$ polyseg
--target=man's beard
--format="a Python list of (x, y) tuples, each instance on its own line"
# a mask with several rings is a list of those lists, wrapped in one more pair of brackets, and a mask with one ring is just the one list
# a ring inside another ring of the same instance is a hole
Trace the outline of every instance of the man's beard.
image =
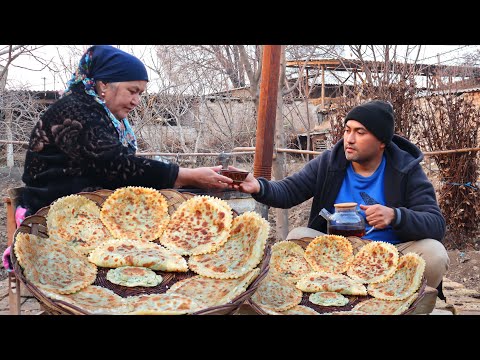
[(368, 159), (363, 158), (357, 151), (355, 153), (351, 154), (348, 154), (345, 150), (345, 156), (347, 160), (352, 162), (361, 163), (367, 162)]

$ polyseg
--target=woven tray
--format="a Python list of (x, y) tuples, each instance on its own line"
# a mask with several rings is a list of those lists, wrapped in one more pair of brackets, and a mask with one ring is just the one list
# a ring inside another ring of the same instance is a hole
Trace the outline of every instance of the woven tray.
[[(127, 287), (114, 284), (105, 278), (109, 268), (98, 267), (97, 275), (93, 285), (97, 285), (111, 290), (120, 296), (125, 297), (146, 294), (163, 293), (175, 283), (183, 279), (198, 275), (190, 270), (187, 272), (176, 272), (154, 271), (163, 277), (162, 283), (154, 287)], [(71, 314), (76, 315), (83, 314), (88, 315), (91, 313), (65, 301), (49, 299), (41, 290), (24, 277), (23, 270), (17, 260), (13, 251), (11, 251), (11, 258), (15, 274), (30, 291), (33, 295), (40, 303), (46, 312), (50, 314)], [(226, 304), (211, 307), (192, 313), (194, 315), (224, 315), (231, 314), (237, 310), (243, 303), (247, 301), (257, 288), (260, 281), (267, 275), (270, 252), (267, 248), (261, 264), (260, 273), (254, 281), (247, 287), (246, 291), (236, 297), (230, 302)], [(40, 209), (36, 214), (26, 218), (15, 232), (13, 244), (14, 245), (17, 234), (21, 232), (36, 235), (43, 238), (48, 238), (48, 232), (46, 218), (49, 210), (49, 206)], [(170, 215), (177, 209), (180, 204), (195, 195), (194, 194), (168, 189), (163, 190), (159, 190), (166, 198), (169, 205), (168, 210)], [(77, 194), (86, 197), (101, 206), (106, 199), (113, 191), (109, 190), (100, 190), (93, 192), (85, 192)], [(234, 210), (234, 217), (238, 215)]]
[[(373, 296), (343, 295), (349, 299), (349, 303), (344, 306), (323, 306), (314, 304), (308, 300), (311, 293), (304, 292), (301, 299), (300, 305), (304, 305), (320, 313), (325, 313), (337, 311), (347, 311), (351, 309), (360, 302), (361, 302), (371, 298)], [(418, 304), (423, 298), (425, 295), (426, 280), (423, 276), (417, 297), (407, 310), (399, 315), (404, 315), (411, 314), (415, 309)], [(352, 236), (348, 238), (352, 244), (354, 256), (358, 252), (360, 248), (372, 240), (364, 240), (358, 237)], [(308, 237), (298, 239), (290, 240), (305, 249), (309, 243), (314, 238)], [(259, 315), (268, 315), (265, 311), (250, 298), (249, 298), (247, 302)], [(399, 256), (404, 254), (399, 250)], [(266, 257), (263, 261), (270, 261)], [(270, 246), (268, 250), (270, 254)]]

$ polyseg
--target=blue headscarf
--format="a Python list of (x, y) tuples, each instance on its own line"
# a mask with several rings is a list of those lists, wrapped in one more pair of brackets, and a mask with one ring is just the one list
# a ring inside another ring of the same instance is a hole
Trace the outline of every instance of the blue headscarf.
[(105, 103), (98, 95), (95, 91), (95, 87), (96, 81), (100, 80), (106, 82), (119, 82), (143, 80), (148, 81), (148, 75), (145, 66), (139, 59), (132, 55), (112, 46), (104, 45), (94, 45), (86, 50), (80, 61), (77, 69), (70, 80), (67, 84), (66, 94), (74, 84), (81, 82), (85, 85), (85, 89), (86, 93), (92, 96), (104, 108), (119, 134), (119, 138), (124, 146), (131, 145), (136, 151), (137, 143), (134, 132), (126, 118), (122, 119), (124, 126), (121, 123), (111, 112), (107, 107)]

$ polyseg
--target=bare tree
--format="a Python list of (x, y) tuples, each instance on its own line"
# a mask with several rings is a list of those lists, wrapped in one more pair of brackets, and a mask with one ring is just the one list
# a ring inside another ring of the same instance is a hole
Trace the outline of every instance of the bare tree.
[(408, 46), (400, 53), (398, 45), (349, 45), (350, 51), (354, 59), (339, 58), (343, 67), (353, 73), (353, 78), (360, 80), (354, 82), (337, 105), (337, 109), (329, 113), (327, 117), (330, 121), (332, 130), (332, 143), (336, 143), (343, 136), (343, 119), (351, 108), (367, 100), (380, 99), (391, 102), (395, 112), (395, 133), (410, 139), (417, 122), (413, 109), (419, 86), (418, 81), (424, 70), (418, 63), (421, 45)]
[[(441, 154), (432, 156), (440, 171), (439, 198), (439, 203), (447, 223), (446, 245), (459, 249), (473, 245), (480, 232), (478, 222), (480, 214), (480, 195), (476, 182), (480, 174), (478, 162), (478, 152), (455, 152), (448, 154)], [(478, 129), (480, 128), (480, 111), (473, 103), (467, 94), (461, 96), (450, 91), (422, 98), (415, 113), (419, 119), (419, 130), (418, 138), (422, 147), (428, 151), (453, 150), (460, 148), (477, 148), (479, 143)]]
[(21, 143), (28, 141), (32, 128), (38, 119), (39, 115), (43, 108), (33, 97), (32, 93), (25, 91), (0, 91), (0, 138), (9, 142), (5, 144), (5, 153), (6, 165), (10, 168), (14, 166), (16, 161), (23, 162), (24, 153), (26, 146)]

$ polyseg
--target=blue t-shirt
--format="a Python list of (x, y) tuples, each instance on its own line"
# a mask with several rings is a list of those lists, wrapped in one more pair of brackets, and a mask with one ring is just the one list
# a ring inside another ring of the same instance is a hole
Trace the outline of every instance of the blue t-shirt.
[[(334, 203), (356, 202), (358, 204), (372, 205), (377, 203), (385, 206), (384, 187), (384, 173), (386, 161), (385, 156), (383, 156), (381, 164), (371, 176), (366, 177), (356, 174), (350, 162), (340, 190)], [(395, 234), (390, 225), (383, 229), (376, 229), (362, 238), (377, 241), (383, 241), (394, 244), (400, 243), (399, 239)], [(357, 211), (364, 217), (367, 231), (372, 227), (368, 224), (365, 218), (365, 213), (357, 204)]]

